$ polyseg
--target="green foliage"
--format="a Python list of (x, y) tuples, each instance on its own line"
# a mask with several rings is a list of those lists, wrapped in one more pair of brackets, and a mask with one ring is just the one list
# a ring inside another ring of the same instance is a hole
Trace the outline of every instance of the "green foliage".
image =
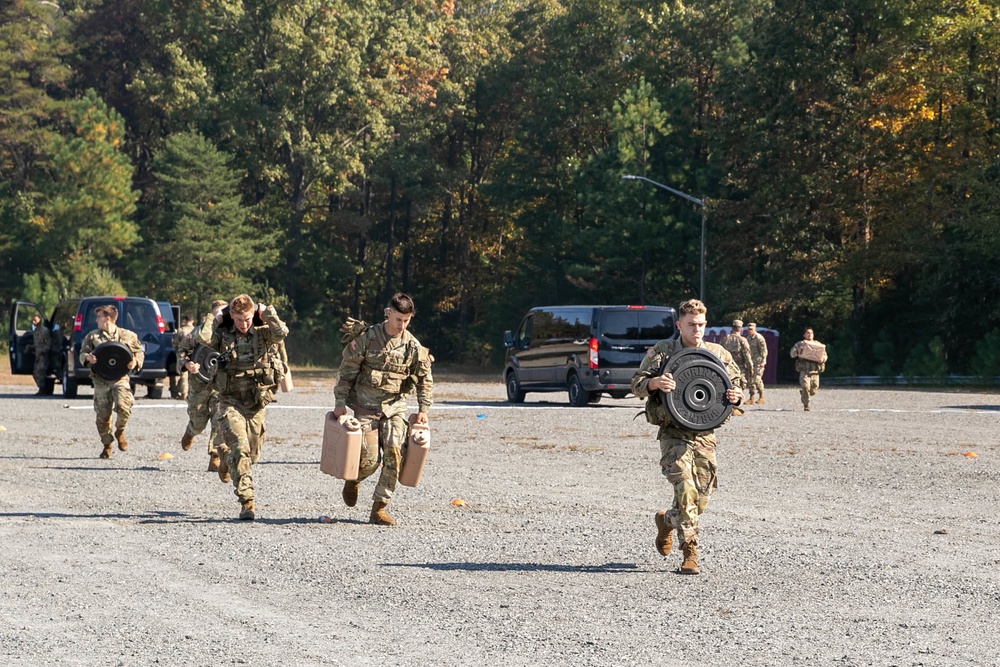
[(911, 383), (914, 377), (928, 377), (940, 379), (946, 377), (948, 373), (947, 361), (943, 343), (940, 337), (936, 336), (928, 343), (916, 346), (911, 351), (903, 365), (903, 374)]
[(35, 303), (40, 307), (43, 313), (51, 313), (55, 306), (60, 301), (60, 293), (52, 278), (38, 273), (23, 275), (23, 286), (21, 291), (22, 299)]
[(985, 384), (994, 384), (996, 376), (1000, 376), (1000, 329), (993, 329), (983, 336), (976, 344), (976, 352), (970, 368), (972, 374), (979, 376)]
[(875, 364), (874, 368), (875, 374), (886, 381), (896, 376), (895, 357), (896, 345), (891, 339), (887, 330), (884, 329), (879, 332), (877, 340), (872, 344), (873, 352), (873, 357)]

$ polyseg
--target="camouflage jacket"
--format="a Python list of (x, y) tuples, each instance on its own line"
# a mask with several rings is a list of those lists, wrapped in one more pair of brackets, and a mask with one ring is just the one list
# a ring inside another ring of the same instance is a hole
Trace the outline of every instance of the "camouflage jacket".
[[(140, 369), (144, 361), (144, 351), (136, 333), (129, 330), (115, 326), (112, 331), (106, 332), (99, 329), (95, 329), (86, 335), (82, 343), (79, 358), (80, 364), (89, 367), (86, 358), (100, 344), (111, 341), (119, 342), (127, 346), (132, 353), (135, 363), (133, 370)], [(117, 381), (119, 383), (129, 383), (129, 377), (127, 374)], [(91, 372), (92, 377), (96, 382), (99, 378)]]
[(420, 412), (427, 412), (433, 403), (433, 381), (429, 351), (409, 332), (405, 331), (399, 336), (390, 338), (385, 331), (384, 324), (369, 326), (359, 333), (355, 330), (348, 334), (335, 390), (336, 406), (368, 413), (381, 414), (387, 417), (405, 414), (407, 397), (415, 390)]
[(753, 361), (749, 344), (746, 338), (739, 334), (733, 334), (731, 333), (722, 338), (720, 343), (732, 356), (735, 362), (742, 368), (752, 368)]
[[(684, 347), (679, 337), (675, 339), (662, 340), (649, 350), (643, 360), (638, 371), (634, 374), (631, 385), (633, 393), (638, 397), (647, 399), (647, 419), (650, 419), (648, 407), (661, 408), (655, 411), (656, 421), (660, 427), (658, 438), (677, 437), (688, 440), (706, 437), (715, 431), (694, 431), (676, 426), (670, 421), (669, 414), (660, 404), (659, 390), (650, 391), (647, 386), (651, 378), (658, 376), (672, 354)], [(735, 385), (741, 378), (741, 372), (730, 353), (720, 345), (712, 343), (702, 342), (701, 346), (719, 358), (729, 378)], [(655, 407), (649, 404), (655, 402)]]
[(37, 359), (39, 351), (47, 357), (51, 344), (51, 337), (49, 329), (43, 324), (37, 324), (32, 332), (32, 341), (29, 345), (27, 351), (35, 353)]
[(273, 400), (280, 378), (278, 367), (275, 361), (274, 347), (284, 339), (288, 332), (287, 327), (278, 317), (274, 306), (268, 306), (262, 315), (263, 325), (252, 325), (246, 333), (240, 333), (233, 325), (223, 324), (211, 316), (198, 332), (196, 342), (209, 346), (221, 355), (213, 386), (219, 393), (221, 403), (234, 406), (246, 412), (252, 412), (262, 409)]
[[(203, 319), (201, 327), (181, 327), (175, 335), (172, 341), (173, 346), (177, 353), (177, 368), (178, 372), (186, 372), (186, 364), (193, 359), (194, 352), (200, 343), (200, 329), (210, 325), (210, 321), (213, 317), (210, 312)], [(189, 379), (199, 382), (204, 382), (196, 375), (192, 374)]]
[(766, 363), (768, 352), (766, 341), (760, 333), (756, 333), (752, 336), (747, 337), (752, 359), (755, 365), (761, 365)]

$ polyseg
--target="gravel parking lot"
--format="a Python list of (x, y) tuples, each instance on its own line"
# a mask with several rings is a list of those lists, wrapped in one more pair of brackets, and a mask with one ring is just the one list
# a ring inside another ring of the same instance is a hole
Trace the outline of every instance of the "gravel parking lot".
[(431, 456), (419, 487), (401, 489), (390, 508), (400, 525), (387, 529), (366, 524), (374, 478), (364, 483), (358, 508), (343, 507), (339, 481), (318, 472), (322, 421), (332, 402), (332, 376), (302, 373), (296, 390), (268, 408), (268, 445), (256, 469), (258, 521), (240, 523), (233, 489), (206, 471), (205, 435), (186, 453), (178, 445), (187, 416), (179, 401), (139, 399), (129, 428), (130, 450), (101, 461), (88, 389), (78, 399), (38, 398), (27, 384), (0, 384), (0, 664), (5, 665), (910, 665), (1000, 665), (996, 641), (1000, 608), (1000, 488), (998, 482), (1000, 395), (970, 392), (822, 389), (810, 413), (803, 413), (794, 387), (769, 389), (766, 402), (719, 430), (720, 486), (703, 521), (702, 576), (678, 576), (679, 551), (664, 559), (654, 551), (653, 512), (669, 504), (668, 487), (658, 468), (658, 448), (634, 398), (583, 408), (569, 408), (564, 394), (530, 394), (524, 406), (509, 406), (501, 382), (437, 381)]

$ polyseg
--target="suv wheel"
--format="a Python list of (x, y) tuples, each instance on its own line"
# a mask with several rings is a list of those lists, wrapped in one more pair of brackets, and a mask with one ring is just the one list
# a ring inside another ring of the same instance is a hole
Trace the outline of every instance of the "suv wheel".
[(156, 383), (147, 386), (147, 397), (151, 399), (161, 399), (163, 395), (163, 385), (158, 382), (154, 382)]
[(520, 384), (517, 378), (516, 372), (511, 371), (507, 374), (506, 381), (506, 389), (508, 401), (516, 404), (523, 403), (525, 399), (525, 393), (521, 388)]
[(590, 393), (584, 389), (578, 375), (574, 373), (569, 376), (568, 383), (568, 395), (570, 404), (576, 407), (586, 407), (590, 399)]
[(62, 377), (61, 381), (62, 385), (62, 393), (65, 398), (74, 398), (77, 396), (78, 388), (78, 384), (76, 378), (70, 376), (69, 364), (67, 360), (64, 360), (63, 364)]

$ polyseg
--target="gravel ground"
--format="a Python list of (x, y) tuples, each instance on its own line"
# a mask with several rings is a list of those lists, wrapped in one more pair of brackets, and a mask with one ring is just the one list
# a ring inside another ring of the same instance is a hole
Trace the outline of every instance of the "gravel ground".
[(655, 430), (635, 415), (642, 405), (634, 398), (583, 408), (567, 407), (565, 394), (530, 394), (524, 406), (508, 406), (501, 383), (438, 381), (431, 455), (418, 489), (401, 488), (391, 508), (400, 525), (387, 529), (366, 524), (374, 478), (364, 483), (358, 508), (343, 507), (339, 481), (318, 472), (322, 419), (331, 404), (332, 379), (303, 373), (296, 389), (268, 409), (268, 444), (255, 473), (259, 519), (252, 523), (235, 521), (239, 508), (231, 488), (206, 471), (205, 436), (187, 453), (177, 445), (186, 417), (179, 401), (139, 399), (129, 429), (131, 449), (102, 462), (87, 388), (78, 399), (35, 398), (25, 383), (0, 387), (0, 665), (838, 665), (1000, 665), (996, 640), (1000, 605), (1000, 521), (997, 517), (1000, 397), (986, 393), (823, 389), (810, 413), (802, 413), (795, 387), (770, 389), (767, 402), (720, 429), (720, 486), (703, 521), (702, 576), (679, 576), (680, 553), (662, 559), (654, 550), (653, 512), (669, 503), (668, 486), (659, 472)]

